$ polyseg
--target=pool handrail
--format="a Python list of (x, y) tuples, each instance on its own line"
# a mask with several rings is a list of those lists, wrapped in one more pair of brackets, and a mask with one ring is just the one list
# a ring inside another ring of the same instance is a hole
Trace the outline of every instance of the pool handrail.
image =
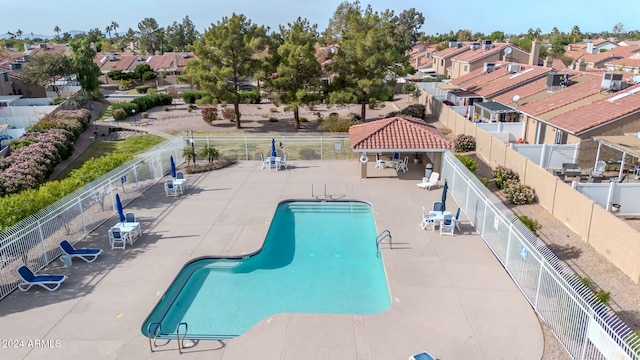
[(376, 239), (376, 248), (378, 258), (380, 255), (380, 244), (384, 239), (389, 238), (389, 243), (391, 250), (392, 248), (392, 236), (389, 230), (385, 230), (379, 234)]

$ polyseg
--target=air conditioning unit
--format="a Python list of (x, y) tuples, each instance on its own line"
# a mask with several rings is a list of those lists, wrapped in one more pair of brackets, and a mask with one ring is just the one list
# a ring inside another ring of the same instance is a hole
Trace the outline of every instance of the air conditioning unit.
[(114, 55), (108, 55), (107, 58), (110, 61), (116, 61), (116, 56)]
[(183, 52), (182, 54), (182, 58), (187, 58), (189, 57), (189, 53), (187, 52)]
[(521, 71), (521, 64), (507, 64), (506, 68), (508, 73), (516, 73)]
[(457, 47), (458, 45), (458, 43), (454, 41), (449, 41), (448, 46), (449, 47)]
[(474, 50), (479, 48), (480, 47), (480, 43), (476, 42), (472, 42), (469, 47), (470, 50)]
[(569, 85), (569, 76), (568, 74), (556, 73), (549, 73), (547, 76), (547, 87), (549, 88), (560, 87), (565, 87)]
[(47, 44), (45, 43), (40, 43), (39, 45), (40, 49), (47, 50)]
[(22, 64), (17, 62), (13, 63), (9, 63), (11, 64), (9, 65), (11, 70), (18, 70), (22, 69)]
[(425, 52), (425, 58), (432, 58), (432, 52)]
[(483, 50), (489, 50), (493, 48), (492, 41), (490, 40), (482, 40), (482, 45), (481, 45)]
[(616, 91), (621, 90), (622, 86), (622, 80), (623, 74), (611, 73), (604, 73), (601, 84), (601, 89), (609, 91)]
[(483, 70), (485, 73), (489, 73), (495, 70), (496, 66), (496, 64), (492, 62), (487, 62), (485, 63), (484, 64)]

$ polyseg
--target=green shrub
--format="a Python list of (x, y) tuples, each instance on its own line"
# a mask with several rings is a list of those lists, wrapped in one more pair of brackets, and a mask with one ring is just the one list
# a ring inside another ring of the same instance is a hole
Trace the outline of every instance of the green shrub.
[(461, 134), (456, 137), (454, 142), (455, 144), (455, 151), (458, 152), (466, 152), (475, 150), (476, 146), (476, 142), (474, 137), (470, 135), (467, 135)]
[(535, 235), (538, 236), (537, 230), (541, 229), (541, 226), (536, 220), (524, 215), (520, 216), (518, 216), (519, 220)]
[(595, 297), (599, 300), (604, 304), (606, 305), (610, 299), (610, 292), (604, 291), (605, 290), (600, 290), (595, 293)]
[(230, 107), (224, 107), (222, 110), (222, 116), (225, 120), (234, 121), (236, 120), (236, 114), (234, 109)]
[(128, 89), (131, 85), (131, 80), (120, 80), (118, 84), (119, 91), (120, 90), (124, 90)]
[(299, 120), (299, 122), (308, 122), (308, 119), (305, 117), (300, 117)]
[(474, 174), (476, 174), (478, 165), (476, 161), (474, 159), (467, 155), (459, 154), (455, 154), (456, 158), (470, 171)]
[(272, 107), (268, 110), (272, 113), (277, 113), (278, 111), (279, 110), (275, 107)]
[(212, 96), (209, 93), (200, 91), (187, 91), (182, 93), (182, 97), (185, 103), (190, 104), (194, 104), (196, 100), (200, 99), (205, 96)]
[(261, 101), (261, 97), (260, 92), (256, 89), (257, 90), (249, 91), (242, 91), (238, 92), (238, 94), (240, 98), (240, 103), (247, 104), (259, 104)]
[(424, 105), (416, 104), (414, 104), (406, 107), (400, 111), (400, 114), (414, 117), (422, 119), (424, 119), (424, 118), (426, 114), (426, 109)]
[(582, 277), (578, 276), (579, 279), (582, 284), (589, 288), (591, 288), (591, 285), (592, 287), (594, 283), (593, 282), (590, 278), (586, 277)]
[(66, 99), (67, 98), (61, 97), (57, 97), (53, 99), (51, 103), (53, 105), (58, 105), (63, 103)]
[(170, 111), (170, 108), (167, 106), (165, 106), (164, 109), (164, 111)]
[(338, 116), (331, 115), (326, 118), (319, 121), (318, 128), (319, 131), (334, 132), (347, 132), (350, 126), (359, 123), (359, 122), (353, 120), (348, 118), (341, 118)]
[(143, 85), (135, 87), (135, 89), (138, 93), (143, 94), (147, 93), (147, 90), (151, 87), (148, 85)]
[(189, 107), (188, 109), (187, 107), (187, 112), (190, 113), (193, 111), (193, 108)]
[(148, 118), (148, 115), (150, 115), (146, 112), (142, 112), (141, 114), (142, 118)]
[(112, 110), (112, 115), (114, 119), (118, 121), (125, 120), (127, 116), (127, 115), (124, 109), (120, 108), (119, 108)]
[(501, 190), (504, 186), (504, 183), (508, 180), (514, 179), (519, 181), (519, 177), (517, 173), (510, 169), (503, 166), (498, 166), (493, 170), (492, 175), (494, 179), (497, 188)]
[(268, 121), (271, 122), (278, 122), (278, 119), (274, 117), (269, 117)]

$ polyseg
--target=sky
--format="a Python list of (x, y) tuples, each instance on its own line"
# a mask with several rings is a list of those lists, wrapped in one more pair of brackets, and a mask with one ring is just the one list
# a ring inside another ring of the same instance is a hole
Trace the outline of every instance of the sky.
[[(299, 17), (306, 18), (313, 24), (317, 24), (320, 32), (326, 28), (329, 20), (342, 0), (282, 0), (266, 1), (244, 0), (127, 0), (90, 1), (70, 0), (55, 1), (47, 0), (0, 0), (0, 8), (3, 15), (0, 24), (0, 34), (22, 30), (24, 38), (31, 34), (53, 36), (56, 25), (64, 32), (75, 30), (86, 31), (97, 27), (102, 31), (115, 20), (120, 26), (117, 32), (124, 33), (129, 27), (137, 31), (137, 24), (145, 18), (154, 18), (161, 27), (166, 27), (188, 16), (201, 34), (224, 17), (230, 17), (233, 13), (243, 14), (254, 23), (276, 29), (280, 24), (285, 25)], [(614, 8), (606, 9), (606, 3), (581, 0), (549, 0), (521, 1), (491, 0), (475, 1), (463, 0), (458, 3), (469, 5), (452, 7), (444, 5), (451, 2), (420, 0), (362, 0), (361, 5), (370, 4), (374, 11), (393, 10), (396, 14), (413, 7), (424, 15), (425, 22), (421, 30), (430, 35), (463, 29), (489, 34), (494, 31), (502, 31), (507, 34), (525, 34), (529, 28), (538, 28), (544, 33), (549, 33), (554, 26), (566, 34), (576, 25), (584, 32), (611, 31), (615, 24), (622, 23), (627, 31), (640, 29), (636, 16), (640, 11), (640, 0), (616, 0)]]

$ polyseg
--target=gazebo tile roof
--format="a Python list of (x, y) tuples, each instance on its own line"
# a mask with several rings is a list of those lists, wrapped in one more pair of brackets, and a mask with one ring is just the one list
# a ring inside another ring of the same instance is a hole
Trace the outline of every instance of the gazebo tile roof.
[(356, 125), (350, 127), (349, 132), (352, 149), (357, 150), (380, 149), (398, 150), (403, 149), (411, 150), (420, 149), (449, 149), (454, 147), (454, 143), (443, 135), (434, 127), (428, 124), (423, 120), (411, 117), (393, 117)]

